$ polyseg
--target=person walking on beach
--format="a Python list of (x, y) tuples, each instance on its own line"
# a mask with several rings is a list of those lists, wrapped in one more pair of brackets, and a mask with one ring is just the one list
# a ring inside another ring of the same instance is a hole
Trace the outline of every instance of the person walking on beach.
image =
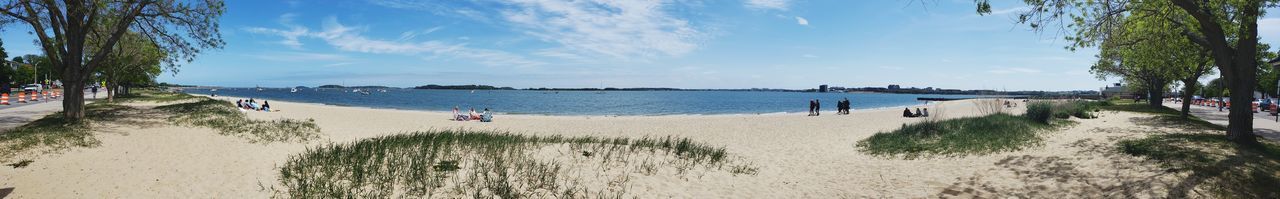
[(807, 117), (808, 116), (814, 116), (814, 112), (816, 108), (816, 104), (814, 100), (810, 100), (809, 103), (809, 108)]
[(821, 108), (820, 101), (818, 99), (814, 99), (814, 105), (815, 103), (814, 110), (814, 115), (816, 116), (820, 116), (820, 106)]

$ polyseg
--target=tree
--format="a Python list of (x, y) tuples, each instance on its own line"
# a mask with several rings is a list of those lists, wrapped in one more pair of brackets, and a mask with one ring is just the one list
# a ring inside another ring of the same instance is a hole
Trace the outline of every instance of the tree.
[[(1238, 91), (1253, 91), (1256, 86), (1257, 55), (1258, 47), (1257, 37), (1258, 31), (1257, 22), (1262, 13), (1262, 7), (1274, 7), (1278, 0), (1158, 0), (1148, 1), (1126, 0), (1103, 1), (1087, 0), (1023, 0), (1030, 7), (1017, 15), (1019, 22), (1027, 24), (1036, 31), (1041, 31), (1047, 28), (1046, 24), (1056, 24), (1060, 29), (1073, 31), (1067, 38), (1075, 44), (1068, 48), (1090, 47), (1108, 39), (1107, 31), (1116, 30), (1112, 26), (1120, 25), (1125, 16), (1141, 14), (1147, 16), (1164, 18), (1168, 22), (1176, 24), (1175, 28), (1185, 37), (1194, 43), (1209, 50), (1214, 63), (1221, 73), (1228, 88)], [(1230, 108), (1227, 138), (1240, 144), (1255, 144), (1258, 140), (1253, 132), (1252, 111), (1250, 106), (1234, 106)], [(1251, 92), (1232, 92), (1230, 97), (1232, 101), (1241, 102), (1253, 101)], [(979, 14), (991, 13), (989, 0), (975, 0)], [(1177, 16), (1190, 16), (1191, 21)]]
[[(11, 93), (12, 84), (12, 77), (16, 71), (12, 67), (9, 62), (0, 62), (0, 93)], [(8, 56), (3, 47), (3, 43), (4, 42), (0, 41), (0, 61), (4, 61), (3, 59), (8, 57)]]
[[(63, 103), (63, 114), (68, 121), (78, 121), (84, 117), (83, 91), (90, 76), (104, 61), (115, 45), (126, 32), (137, 32), (171, 55), (165, 58), (166, 64), (176, 64), (178, 60), (192, 61), (202, 49), (219, 48), (224, 45), (218, 27), (218, 19), (224, 11), (224, 3), (219, 0), (195, 0), (189, 1), (167, 0), (70, 0), (60, 1), (12, 0), (0, 5), (0, 13), (5, 17), (4, 21), (12, 21), (29, 26), (54, 68), (62, 73), (60, 77), (67, 91)], [(102, 42), (86, 43), (90, 36), (97, 38), (105, 38)], [(104, 49), (90, 54), (85, 51), (90, 48)]]
[[(168, 55), (150, 41), (141, 35), (133, 32), (128, 32), (114, 46), (97, 71), (100, 80), (106, 83), (107, 101), (112, 102), (118, 91), (139, 84), (150, 84), (162, 71), (162, 60)], [(100, 42), (98, 38), (91, 38), (91, 43)], [(177, 70), (173, 65), (166, 65), (172, 70)], [(99, 51), (104, 49), (90, 49), (91, 52)]]

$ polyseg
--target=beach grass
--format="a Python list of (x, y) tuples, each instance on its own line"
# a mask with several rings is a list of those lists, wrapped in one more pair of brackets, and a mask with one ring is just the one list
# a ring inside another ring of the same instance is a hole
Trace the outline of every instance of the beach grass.
[(51, 114), (26, 124), (0, 133), (0, 161), (6, 161), (11, 157), (15, 157), (19, 154), (42, 151), (54, 151), (74, 147), (92, 147), (101, 144), (90, 131), (93, 121), (107, 121), (122, 120), (121, 116), (137, 110), (131, 107), (105, 103), (92, 103), (85, 106), (85, 120), (76, 121), (74, 122), (65, 120), (62, 112)]
[[(1145, 157), (1159, 163), (1170, 172), (1189, 172), (1189, 176), (1170, 193), (1170, 198), (1184, 198), (1191, 194), (1204, 194), (1214, 198), (1280, 198), (1280, 144), (1263, 139), (1260, 145), (1239, 145), (1227, 140), (1222, 134), (1192, 133), (1173, 133), (1171, 134), (1158, 134), (1139, 139), (1123, 140), (1117, 143), (1119, 151), (1131, 155)], [(1209, 193), (1201, 193), (1193, 189), (1207, 189)]]
[(199, 97), (184, 102), (159, 106), (154, 109), (171, 113), (169, 120), (179, 125), (196, 126), (212, 128), (224, 135), (234, 135), (246, 138), (253, 142), (278, 142), (305, 141), (318, 138), (320, 134), (318, 125), (312, 120), (279, 119), (273, 120), (256, 120), (248, 118), (246, 114), (237, 109), (232, 103), (205, 97)]
[(731, 158), (724, 148), (712, 146), (685, 138), (668, 137), (639, 139), (518, 135), (502, 132), (459, 130), (434, 130), (370, 138), (344, 144), (332, 144), (309, 149), (303, 153), (292, 156), (280, 169), (280, 180), (284, 187), (278, 194), (296, 198), (340, 198), (359, 197), (382, 198), (424, 197), (523, 198), (615, 198), (627, 196), (630, 181), (638, 175), (680, 175), (695, 171), (724, 171), (735, 175), (756, 173), (756, 168)]
[(133, 101), (144, 101), (164, 103), (187, 100), (200, 99), (201, 97), (183, 93), (159, 91), (154, 89), (149, 89), (142, 88), (138, 89), (133, 89), (131, 94), (120, 94), (115, 96), (117, 100), (121, 100), (122, 102)]
[(934, 156), (953, 156), (978, 155), (1017, 150), (1039, 144), (1042, 140), (1037, 133), (1039, 130), (1053, 127), (1054, 125), (1040, 122), (1030, 117), (1018, 116), (1000, 113), (985, 116), (961, 118), (938, 121), (928, 121), (912, 124), (905, 124), (900, 128), (893, 131), (878, 133), (866, 139), (859, 141), (856, 145), (862, 152), (879, 156), (900, 156), (907, 159)]

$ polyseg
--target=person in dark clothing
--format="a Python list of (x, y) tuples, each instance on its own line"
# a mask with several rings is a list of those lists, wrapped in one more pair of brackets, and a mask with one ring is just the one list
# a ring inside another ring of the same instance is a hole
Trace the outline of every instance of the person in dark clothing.
[(914, 113), (914, 117), (920, 117), (922, 116), (922, 112), (920, 108), (916, 108), (916, 112)]
[(262, 105), (262, 111), (265, 111), (270, 112), (270, 106), (269, 104), (265, 99)]
[(808, 116), (812, 116), (814, 115), (814, 111), (816, 107), (816, 105), (815, 101), (811, 100), (809, 102), (809, 109)]
[(914, 115), (909, 108), (904, 108), (903, 117), (909, 117), (907, 118), (914, 117)]
[(816, 116), (820, 116), (820, 109), (821, 105), (819, 100), (817, 99), (814, 100), (815, 105), (814, 110), (814, 115)]

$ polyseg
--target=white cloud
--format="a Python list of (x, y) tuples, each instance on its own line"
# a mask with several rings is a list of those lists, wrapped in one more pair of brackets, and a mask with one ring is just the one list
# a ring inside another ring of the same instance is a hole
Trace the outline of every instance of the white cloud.
[(263, 60), (291, 62), (314, 61), (328, 61), (332, 62), (337, 61), (349, 61), (353, 59), (343, 54), (316, 53), (306, 52), (269, 52), (269, 53), (246, 55), (248, 56)]
[(802, 57), (809, 58), (817, 58), (818, 56), (810, 54), (805, 54), (803, 55), (802, 56)]
[(638, 1), (590, 0), (567, 1), (561, 0), (477, 0), (444, 2), (433, 0), (368, 0), (374, 4), (394, 8), (426, 11), (438, 15), (470, 19), (484, 23), (493, 23), (502, 27), (510, 27), (512, 32), (517, 32), (541, 41), (560, 45), (557, 50), (568, 50), (580, 55), (590, 55), (595, 58), (604, 57), (627, 59), (657, 56), (681, 56), (697, 49), (701, 40), (707, 38), (706, 27), (697, 27), (689, 21), (669, 13), (674, 6), (693, 6), (679, 0), (642, 0)]
[(697, 41), (704, 35), (687, 21), (670, 15), (664, 8), (672, 3), (664, 1), (627, 1), (597, 0), (575, 1), (570, 2), (558, 0), (512, 0), (511, 5), (519, 8), (502, 11), (504, 18), (510, 23), (518, 27), (526, 34), (548, 42), (561, 44), (565, 48), (582, 52), (596, 53), (617, 58), (628, 58), (636, 56), (655, 56), (659, 55), (678, 56), (691, 52), (698, 47)]
[(794, 18), (797, 20), (797, 24), (805, 26), (807, 26), (809, 25), (809, 21), (807, 19), (798, 16)]
[(435, 40), (415, 43), (400, 41), (372, 39), (359, 34), (365, 28), (347, 26), (342, 24), (334, 17), (330, 17), (323, 21), (321, 31), (312, 31), (302, 26), (294, 26), (292, 30), (288, 31), (266, 28), (250, 28), (250, 32), (265, 34), (272, 34), (282, 36), (289, 40), (296, 42), (298, 37), (305, 37), (319, 39), (333, 47), (342, 51), (383, 54), (426, 55), (434, 56), (445, 55), (473, 60), (485, 65), (496, 66), (537, 66), (545, 63), (526, 59), (522, 56), (496, 50), (470, 48), (463, 44), (453, 44)]
[(788, 9), (789, 5), (789, 0), (747, 0), (745, 6), (749, 8), (755, 9), (766, 10), (782, 10), (784, 11)]
[(417, 36), (421, 35), (430, 34), (439, 30), (443, 29), (443, 26), (436, 26), (431, 28), (420, 31), (407, 31), (402, 33), (399, 39), (401, 41), (406, 41), (415, 39)]
[(265, 34), (271, 34), (280, 36), (284, 38), (283, 40), (276, 42), (277, 43), (287, 46), (293, 49), (302, 49), (302, 44), (298, 38), (305, 35), (307, 32), (306, 28), (297, 25), (293, 23), (293, 19), (299, 15), (292, 13), (284, 13), (276, 20), (288, 29), (273, 29), (254, 27), (246, 28), (245, 30), (252, 33)]

